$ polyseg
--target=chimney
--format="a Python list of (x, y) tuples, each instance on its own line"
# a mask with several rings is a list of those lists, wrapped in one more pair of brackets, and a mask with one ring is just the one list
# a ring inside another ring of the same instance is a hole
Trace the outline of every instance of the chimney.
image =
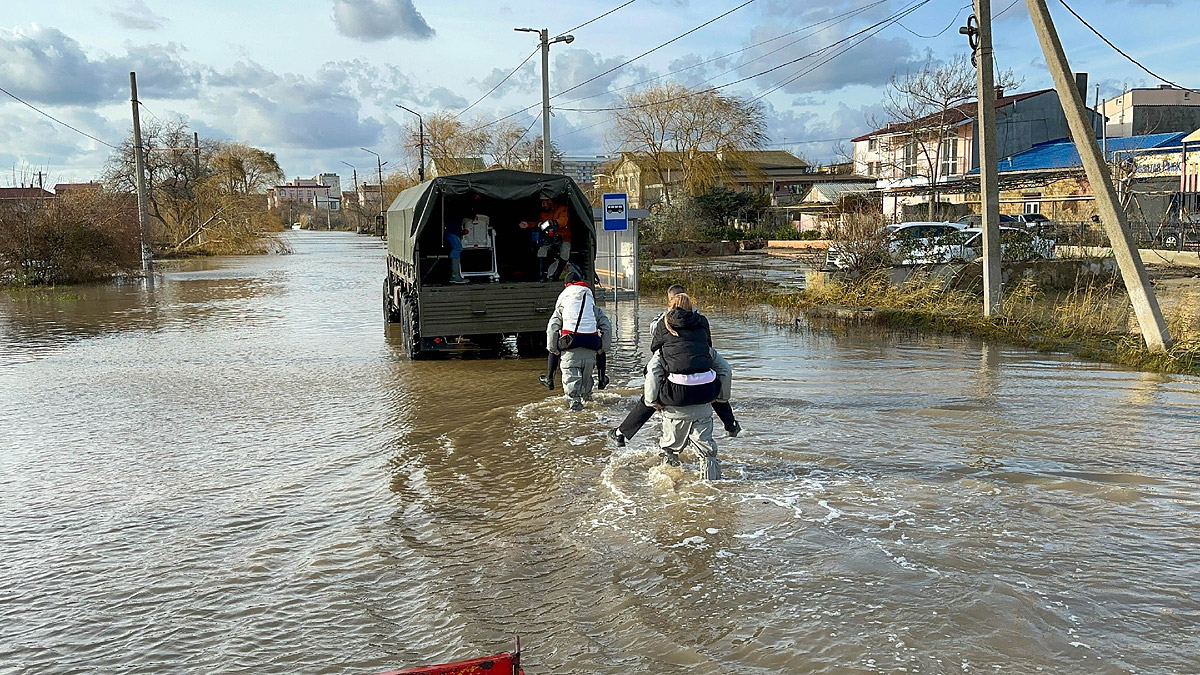
[(1003, 98), (1005, 92), (1003, 86), (998, 85), (994, 87), (995, 99), (998, 100)]
[(1087, 91), (1088, 73), (1075, 73), (1075, 78), (1076, 88), (1079, 94), (1081, 101), (1087, 101)]

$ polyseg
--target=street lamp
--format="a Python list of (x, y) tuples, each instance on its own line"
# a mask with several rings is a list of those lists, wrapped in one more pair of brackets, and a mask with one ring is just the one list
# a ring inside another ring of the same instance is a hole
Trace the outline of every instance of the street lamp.
[(399, 108), (409, 112), (417, 116), (419, 123), (419, 153), (420, 161), (418, 171), (419, 181), (424, 183), (424, 147), (423, 124), (423, 119), (421, 115), (415, 111), (403, 106), (399, 104), (394, 104)]
[[(352, 168), (352, 175), (355, 198), (358, 199), (359, 193), (357, 179), (357, 171), (355, 166), (342, 160), (341, 163), (351, 168)], [(356, 221), (356, 230), (361, 230), (361, 204), (355, 209)], [(345, 208), (344, 203), (342, 207), (344, 213)]]
[(542, 60), (543, 128), (543, 173), (550, 173), (551, 166), (550, 161), (550, 116), (548, 71), (549, 59), (549, 45), (561, 42), (569, 44), (574, 41), (573, 35), (561, 35), (550, 40), (547, 29), (515, 28), (519, 32), (533, 32), (539, 34)]
[(376, 156), (377, 160), (378, 173), (379, 181), (378, 185), (380, 209), (379, 214), (379, 221), (378, 226), (382, 226), (385, 221), (384, 200), (383, 182), (382, 173), (382, 166), (388, 162), (382, 162), (379, 154), (364, 147), (360, 147), (360, 149)]

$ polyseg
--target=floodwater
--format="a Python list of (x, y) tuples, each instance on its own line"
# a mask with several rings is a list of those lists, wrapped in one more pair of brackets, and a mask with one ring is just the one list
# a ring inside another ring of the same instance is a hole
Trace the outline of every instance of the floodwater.
[(727, 480), (711, 485), (658, 469), (653, 424), (622, 451), (604, 442), (631, 399), (653, 301), (608, 303), (619, 329), (614, 382), (585, 412), (573, 414), (535, 383), (540, 361), (516, 359), (407, 362), (381, 326), (382, 249), (376, 240), (335, 233), (294, 233), (294, 255), (176, 263), (149, 288), (121, 285), (0, 295), (0, 673), (363, 673), (502, 651), (520, 634), (527, 673), (1195, 673), (1200, 665), (1200, 379), (1134, 372), (954, 338), (766, 322), (759, 315), (711, 312), (715, 343), (736, 369), (735, 406), (746, 433), (734, 440), (717, 432)]

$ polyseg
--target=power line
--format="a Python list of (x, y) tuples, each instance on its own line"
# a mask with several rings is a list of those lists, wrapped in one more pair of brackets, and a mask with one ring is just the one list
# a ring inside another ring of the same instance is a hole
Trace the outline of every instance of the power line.
[(457, 119), (493, 93), (502, 85), (525, 65), (540, 50), (540, 46), (532, 51), (525, 59), (486, 93), (477, 100), (455, 115), (450, 119)]
[[(857, 9), (849, 11), (769, 39), (753, 44), (741, 49), (706, 60), (696, 64), (620, 87), (588, 96), (570, 100), (569, 103), (575, 103), (620, 91), (641, 85), (709, 64), (789, 36), (816, 28), (824, 24), (830, 24), (821, 29), (824, 30), (852, 16), (889, 1), (890, 0), (878, 0), (873, 3)], [(733, 69), (725, 71), (709, 79), (714, 79), (778, 52), (802, 41), (812, 35), (806, 35), (801, 38), (787, 43), (783, 46), (743, 62)]]
[[(887, 28), (888, 24), (894, 23), (898, 24), (900, 20), (921, 8), (932, 0), (923, 0), (917, 4), (901, 11), (882, 21), (852, 35), (839, 42), (847, 42), (846, 46), (823, 60), (793, 76), (786, 78), (775, 86), (750, 99), (751, 102), (758, 100), (790, 84), (801, 77), (810, 73), (848, 51), (856, 46), (863, 44), (873, 37)], [(864, 38), (856, 43), (849, 43), (853, 38), (865, 34)], [(835, 46), (839, 43), (834, 43), (831, 47)], [(873, 34), (868, 32), (874, 30)]]
[[(652, 48), (635, 57), (571, 87), (550, 97), (552, 99), (579, 88), (664, 47), (752, 3), (757, 0), (747, 0), (741, 4), (671, 39)], [(542, 105), (538, 102), (497, 119), (470, 129), (465, 133), (470, 133), (488, 127)]]
[(934, 39), (941, 36), (957, 24), (958, 18), (965, 9), (972, 7), (972, 5), (967, 5), (960, 8), (950, 23), (940, 31), (932, 35), (924, 35), (917, 33), (898, 21), (896, 24), (906, 31), (919, 38), (924, 39)]
[(554, 95), (552, 99), (579, 88), (638, 60), (670, 44), (715, 22), (756, 1), (757, 0), (746, 0), (746, 1), (727, 11), (703, 23), (620, 64)]
[[(650, 103), (600, 108), (570, 108), (560, 107), (559, 110), (579, 112), (602, 112), (643, 108), (715, 91), (750, 80), (799, 62), (832, 49), (872, 30), (885, 28), (887, 24), (897, 21), (930, 2), (932, 0), (922, 0), (916, 4), (870, 26), (826, 46), (797, 58), (748, 76), (720, 85), (701, 90), (689, 92), (678, 96)], [(752, 100), (755, 100), (789, 83), (800, 76), (812, 71), (809, 69), (775, 87)], [(708, 82), (727, 73), (721, 73), (700, 83)], [(845, 51), (843, 51), (816, 65), (822, 65)]]
[(119, 150), (119, 147), (106, 142), (63, 121), (34, 106), (8, 91), (0, 87), (1, 92), (42, 115), (67, 128), (91, 139), (99, 143), (115, 150)]
[(628, 1), (610, 10), (579, 25), (561, 32), (556, 37), (571, 33), (598, 20), (603, 18), (635, 2), (637, 0), (628, 0)]
[(998, 13), (993, 16), (993, 20), (997, 19), (997, 18), (1012, 9), (1020, 0), (1013, 0), (1011, 3)]
[(1118, 47), (1084, 19), (1064, 0), (1060, 0), (1061, 4), (1085, 26), (1118, 53), (1147, 73), (1159, 80), (1180, 89), (1192, 92), (1198, 92), (1196, 90), (1185, 87), (1169, 80), (1155, 73)]
[(539, 120), (539, 117), (535, 116), (531, 122), (526, 128), (505, 151), (502, 157), (507, 157), (519, 143), (523, 140), (525, 136)]

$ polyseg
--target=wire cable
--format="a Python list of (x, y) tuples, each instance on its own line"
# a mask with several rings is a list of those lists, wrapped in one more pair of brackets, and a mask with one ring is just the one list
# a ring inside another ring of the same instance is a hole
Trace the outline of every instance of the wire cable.
[(919, 38), (924, 39), (934, 39), (944, 34), (957, 23), (959, 17), (964, 10), (972, 7), (972, 5), (965, 5), (959, 9), (950, 23), (940, 31), (932, 35), (924, 35), (917, 33), (898, 21), (896, 24), (906, 31)]
[(34, 106), (8, 91), (0, 87), (1, 92), (42, 115), (63, 126), (114, 150), (119, 150), (119, 147), (106, 142), (63, 121)]
[(683, 33), (644, 52), (628, 60), (552, 96), (551, 98), (556, 98), (577, 89), (638, 60), (711, 24), (751, 4), (757, 0), (747, 0), (733, 8)]
[[(550, 97), (552, 99), (579, 88), (637, 60), (711, 24), (724, 17), (756, 1), (757, 0), (747, 0), (741, 4), (681, 34), (646, 51), (639, 55), (567, 89), (557, 93)], [(465, 133), (469, 133), (483, 129), (532, 109), (541, 105), (541, 103), (536, 103), (489, 122), (475, 127)]]
[(1182, 90), (1193, 92), (1197, 92), (1197, 90), (1182, 86), (1155, 73), (1118, 47), (1084, 19), (1064, 0), (1059, 0), (1064, 7), (1077, 19), (1110, 47), (1142, 70), (1159, 80)]
[(477, 100), (455, 115), (450, 119), (457, 119), (493, 93), (525, 65), (540, 50), (540, 46), (534, 49), (525, 59), (486, 93)]
[[(930, 2), (932, 0), (920, 0), (920, 2), (889, 17), (826, 46), (797, 58), (748, 76), (720, 85), (686, 93), (672, 98), (641, 104), (595, 108), (572, 108), (560, 107), (559, 110), (579, 112), (602, 112), (643, 108), (686, 98), (726, 88), (783, 68), (832, 49), (872, 30), (885, 28), (889, 24), (899, 20)], [(708, 82), (727, 73), (722, 73), (700, 83)], [(784, 86), (796, 78), (785, 80)], [(811, 69), (804, 71), (801, 75), (811, 72)], [(779, 85), (767, 92), (777, 90)], [(818, 66), (828, 62), (823, 60)], [(845, 51), (833, 55), (836, 57)]]
[(1012, 9), (1020, 0), (1013, 0), (1010, 4), (998, 13), (992, 16), (993, 20), (994, 20), (1005, 13)]
[(573, 32), (596, 21), (605, 17), (635, 2), (637, 0), (628, 0), (628, 1), (602, 14), (572, 28), (563, 31), (554, 37), (559, 37)]
[[(878, 0), (869, 5), (834, 16), (780, 35), (716, 57), (657, 76), (588, 96), (569, 100), (568, 103), (575, 103), (631, 88), (703, 66), (798, 33), (814, 29), (824, 24), (829, 24), (820, 29), (825, 30), (855, 15), (879, 5), (884, 4), (890, 0)], [(709, 79), (733, 72), (746, 65), (762, 59), (798, 43), (811, 36), (811, 34), (789, 42), (778, 48), (743, 62), (733, 69), (727, 70)]]

